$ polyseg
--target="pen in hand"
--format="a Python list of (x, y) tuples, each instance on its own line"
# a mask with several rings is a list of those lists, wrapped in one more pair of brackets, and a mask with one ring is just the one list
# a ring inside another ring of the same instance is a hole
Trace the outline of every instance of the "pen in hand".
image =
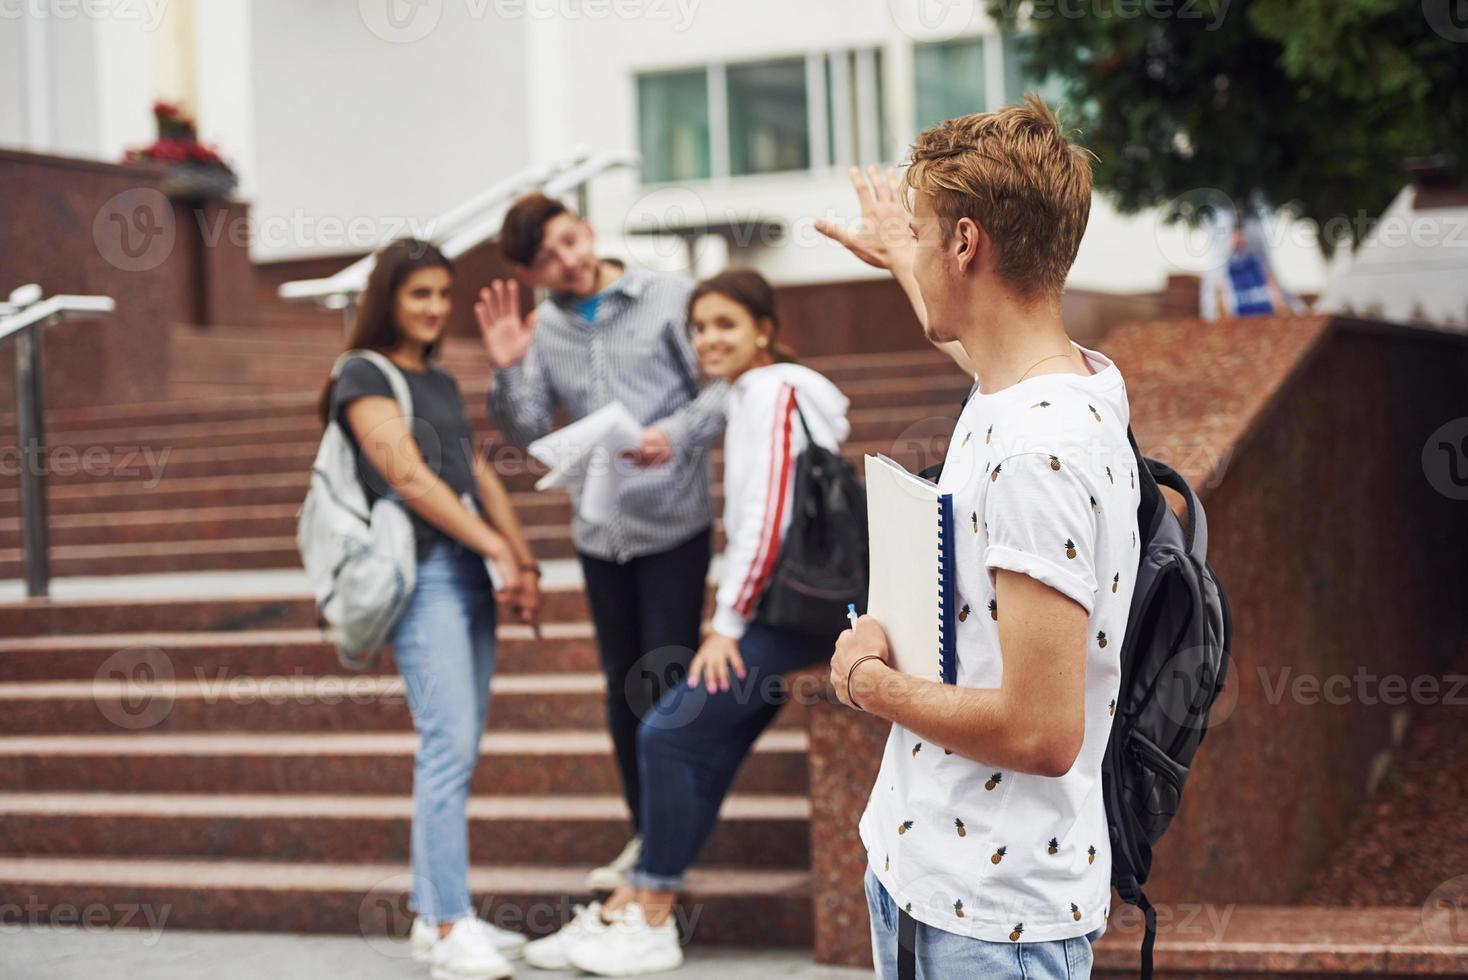
[(848, 603), (848, 612), (847, 614), (849, 623), (852, 629), (856, 628), (858, 618), (858, 614), (854, 603)]

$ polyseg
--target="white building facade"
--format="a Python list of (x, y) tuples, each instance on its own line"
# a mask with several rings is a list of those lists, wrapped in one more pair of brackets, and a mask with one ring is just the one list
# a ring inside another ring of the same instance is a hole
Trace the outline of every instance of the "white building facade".
[[(519, 168), (563, 156), (574, 146), (635, 149), (643, 155), (642, 171), (607, 174), (591, 185), (589, 212), (608, 251), (649, 265), (687, 265), (686, 241), (627, 236), (629, 232), (674, 228), (688, 234), (697, 275), (734, 263), (758, 268), (778, 284), (842, 281), (876, 275), (812, 230), (815, 218), (854, 218), (856, 206), (846, 173), (853, 162), (899, 163), (919, 129), (947, 116), (996, 108), (1052, 86), (1021, 72), (1023, 40), (997, 32), (978, 0), (278, 0), (91, 0), (43, 0), (0, 0), (0, 144), (111, 160), (152, 138), (149, 105), (156, 96), (178, 101), (197, 115), (200, 133), (234, 164), (253, 214), (253, 254), (260, 262), (359, 252), (400, 233), (432, 233), (432, 217)], [(1200, 272), (1217, 256), (1206, 235), (1163, 223), (1156, 213), (1121, 216), (1099, 194), (1070, 284), (1076, 288), (1125, 294), (1160, 290), (1171, 272)], [(1273, 237), (1274, 263), (1287, 288), (1318, 293), (1326, 267), (1308, 231), (1285, 223)]]

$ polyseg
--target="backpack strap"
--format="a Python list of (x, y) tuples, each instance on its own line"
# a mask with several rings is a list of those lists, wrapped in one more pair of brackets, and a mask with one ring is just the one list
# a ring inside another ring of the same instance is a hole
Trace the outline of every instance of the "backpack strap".
[[(1138, 476), (1146, 490), (1148, 484), (1159, 487), (1164, 486), (1178, 493), (1184, 499), (1187, 509), (1186, 541), (1189, 554), (1201, 564), (1206, 560), (1208, 534), (1206, 516), (1195, 494), (1184, 478), (1169, 465), (1143, 456), (1129, 425), (1128, 438), (1138, 465)], [(1162, 512), (1168, 505), (1159, 492), (1156, 506), (1151, 514), (1139, 514), (1139, 523), (1147, 538), (1151, 538), (1163, 516)], [(1146, 507), (1148, 494), (1144, 492), (1142, 506)]]
[(1193, 491), (1184, 478), (1168, 465), (1154, 460), (1148, 460), (1148, 465), (1160, 486), (1165, 486), (1180, 494), (1186, 502), (1188, 522), (1186, 537), (1189, 554), (1201, 564), (1206, 560), (1208, 534), (1206, 516)]
[(346, 363), (355, 358), (365, 359), (373, 363), (386, 377), (405, 418), (410, 424), (413, 416), (413, 400), (406, 379), (398, 368), (386, 357), (377, 351), (365, 349), (352, 349), (339, 356), (332, 369), (331, 378), (335, 380)]
[(793, 385), (791, 385), (792, 393), (791, 397), (798, 417), (807, 439), (808, 445), (816, 445), (816, 441), (813, 436), (807, 422), (799, 403), (798, 394), (798, 389)]
[(915, 966), (916, 940), (916, 920), (904, 909), (898, 908), (898, 980), (916, 980)]
[(1137, 895), (1138, 899), (1137, 906), (1144, 914), (1144, 936), (1141, 950), (1140, 973), (1140, 980), (1152, 980), (1154, 947), (1157, 934), (1156, 911), (1143, 892), (1139, 889)]

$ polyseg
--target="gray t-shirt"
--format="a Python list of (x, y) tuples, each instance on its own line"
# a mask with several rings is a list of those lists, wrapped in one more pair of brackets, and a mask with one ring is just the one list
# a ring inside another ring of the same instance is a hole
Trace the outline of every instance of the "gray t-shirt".
[[(478, 501), (478, 491), (473, 470), (474, 444), (458, 385), (450, 374), (430, 364), (427, 371), (417, 372), (399, 367), (408, 385), (413, 401), (412, 428), (421, 454), (429, 468), (459, 495), (470, 493)], [(390, 382), (377, 366), (363, 358), (354, 358), (344, 365), (332, 389), (332, 419), (340, 421), (357, 454), (358, 473), (370, 504), (391, 492), (391, 487), (362, 452), (354, 431), (342, 414), (346, 405), (363, 396), (394, 397)], [(415, 531), (418, 561), (423, 561), (434, 542), (451, 539), (408, 507)]]

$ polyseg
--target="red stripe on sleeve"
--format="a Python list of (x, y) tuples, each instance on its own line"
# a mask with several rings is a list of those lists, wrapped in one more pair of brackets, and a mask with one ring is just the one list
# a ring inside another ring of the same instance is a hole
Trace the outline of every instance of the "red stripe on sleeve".
[(752, 615), (755, 602), (764, 590), (778, 555), (781, 529), (787, 504), (791, 457), (792, 422), (795, 404), (793, 387), (787, 384), (782, 391), (782, 405), (777, 407), (772, 442), (773, 454), (766, 497), (767, 505), (760, 537), (760, 548), (747, 576), (734, 610), (745, 617)]

